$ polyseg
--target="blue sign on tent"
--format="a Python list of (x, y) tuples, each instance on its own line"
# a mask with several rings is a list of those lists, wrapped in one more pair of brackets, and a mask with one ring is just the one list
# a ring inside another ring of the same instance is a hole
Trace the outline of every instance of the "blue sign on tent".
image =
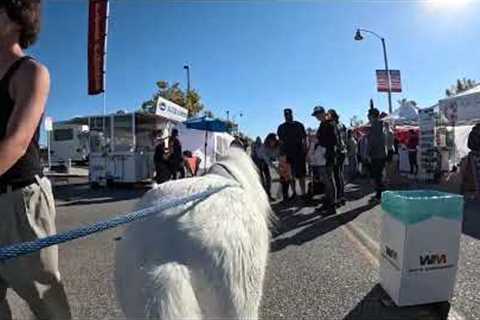
[(206, 117), (199, 117), (201, 118), (196, 118), (188, 120), (184, 122), (187, 128), (205, 131), (216, 132), (226, 132), (227, 130), (227, 126), (225, 122), (217, 119), (214, 119)]

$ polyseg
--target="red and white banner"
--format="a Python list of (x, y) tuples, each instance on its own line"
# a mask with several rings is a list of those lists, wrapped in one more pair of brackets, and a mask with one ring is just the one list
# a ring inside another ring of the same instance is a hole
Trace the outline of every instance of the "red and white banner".
[(88, 95), (95, 95), (104, 92), (104, 71), (105, 51), (107, 26), (108, 4), (108, 0), (90, 0), (89, 5), (89, 22), (88, 45)]
[(393, 92), (402, 92), (401, 83), (401, 79), (400, 70), (390, 70), (390, 74), (391, 90)]
[(376, 70), (377, 86), (377, 91), (380, 92), (388, 92), (388, 81), (387, 72), (384, 70)]
[[(390, 78), (390, 84), (391, 92), (402, 92), (401, 85), (401, 78), (400, 71), (398, 70), (389, 70)], [(377, 91), (380, 92), (388, 92), (388, 79), (386, 70), (376, 70), (377, 86)]]

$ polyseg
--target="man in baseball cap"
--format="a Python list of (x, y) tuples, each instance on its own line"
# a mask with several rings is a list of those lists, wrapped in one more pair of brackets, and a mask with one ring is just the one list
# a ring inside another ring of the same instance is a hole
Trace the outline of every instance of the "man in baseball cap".
[(313, 117), (317, 117), (317, 115), (320, 116), (325, 114), (325, 109), (321, 106), (315, 106), (313, 110), (312, 115)]
[(326, 216), (331, 215), (336, 213), (335, 204), (337, 193), (334, 176), (334, 168), (336, 160), (335, 148), (337, 144), (337, 139), (336, 128), (334, 122), (322, 106), (316, 106), (313, 110), (312, 115), (320, 121), (320, 125), (316, 135), (317, 137), (317, 143), (315, 152), (320, 153), (319, 157), (320, 161), (316, 170), (318, 175), (325, 186), (325, 194), (323, 206), (317, 210), (322, 212), (320, 213)]

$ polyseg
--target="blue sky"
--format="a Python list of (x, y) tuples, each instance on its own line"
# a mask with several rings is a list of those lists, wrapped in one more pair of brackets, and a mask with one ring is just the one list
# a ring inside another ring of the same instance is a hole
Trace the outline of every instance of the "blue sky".
[[(112, 0), (108, 53), (107, 104), (109, 112), (120, 109), (134, 110), (153, 94), (156, 80), (179, 81), (185, 86), (185, 72), (182, 66), (187, 62), (191, 64), (192, 86), (200, 92), (204, 102), (216, 115), (225, 117), (226, 109), (236, 116), (243, 111), (240, 125), (248, 134), (265, 136), (282, 122), (282, 108), (292, 106), (297, 119), (312, 127), (317, 125), (310, 113), (315, 103), (337, 109), (345, 123), (354, 115), (364, 117), (370, 97), (383, 111), (388, 108), (385, 94), (376, 93), (375, 70), (384, 67), (380, 40), (368, 36), (361, 43), (353, 40), (355, 29), (359, 27), (373, 30), (386, 38), (391, 69), (401, 69), (404, 92), (393, 96), (394, 102), (404, 97), (415, 100), (424, 107), (434, 104), (444, 95), (444, 90), (462, 76), (480, 80), (480, 45), (478, 41), (480, 26), (480, 0), (390, 1), (196, 1)], [(46, 113), (56, 120), (63, 120), (78, 115), (98, 114), (102, 112), (103, 96), (88, 97), (87, 92), (87, 38), (88, 2), (84, 0), (45, 0), (44, 25), (40, 40), (29, 52), (49, 67), (52, 78), (52, 89)], [(465, 5), (452, 5), (456, 1), (463, 1)]]

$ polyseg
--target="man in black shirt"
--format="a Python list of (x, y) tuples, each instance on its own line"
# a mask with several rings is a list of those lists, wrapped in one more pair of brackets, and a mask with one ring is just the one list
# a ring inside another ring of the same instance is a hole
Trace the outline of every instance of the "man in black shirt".
[(163, 139), (156, 145), (154, 156), (154, 161), (156, 172), (155, 179), (156, 183), (160, 184), (165, 182), (169, 180), (171, 176), (171, 175), (168, 163), (165, 157), (165, 143)]
[(178, 138), (178, 130), (173, 128), (172, 133), (169, 142), (169, 152), (170, 154), (169, 159), (171, 174), (172, 179), (176, 180), (180, 171), (180, 177), (183, 179), (185, 176), (184, 164), (182, 148), (181, 143)]
[(321, 146), (324, 150), (325, 165), (320, 168), (320, 173), (321, 179), (325, 186), (325, 196), (323, 201), (323, 205), (320, 209), (323, 215), (331, 215), (336, 213), (335, 204), (337, 196), (337, 192), (334, 173), (334, 169), (338, 160), (337, 157), (336, 148), (338, 144), (338, 136), (335, 122), (330, 114), (325, 112), (324, 108), (320, 106), (316, 106), (313, 111), (312, 116), (321, 122), (317, 134), (317, 140), (318, 146)]
[(285, 109), (284, 112), (285, 122), (278, 127), (277, 134), (285, 152), (292, 171), (294, 178), (292, 181), (293, 197), (296, 197), (295, 178), (299, 180), (302, 197), (304, 197), (306, 188), (305, 184), (306, 170), (306, 154), (307, 150), (306, 139), (306, 132), (303, 124), (293, 120), (293, 114), (291, 109)]

